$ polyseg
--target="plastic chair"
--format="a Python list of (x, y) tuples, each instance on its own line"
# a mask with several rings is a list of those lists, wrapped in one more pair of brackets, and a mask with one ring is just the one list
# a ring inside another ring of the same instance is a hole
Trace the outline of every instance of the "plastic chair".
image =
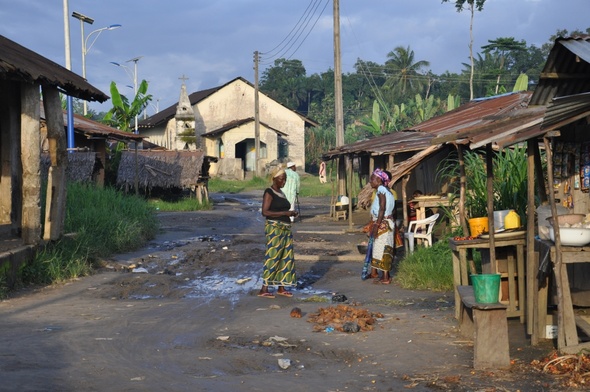
[[(404, 236), (406, 244), (406, 249), (409, 249), (409, 253), (413, 253), (414, 249), (414, 240), (419, 239), (423, 240), (426, 247), (431, 247), (433, 242), (432, 238), (432, 234), (434, 226), (440, 214), (436, 213), (430, 217), (422, 220), (411, 221), (408, 226), (408, 229)], [(422, 229), (421, 232), (417, 230)]]

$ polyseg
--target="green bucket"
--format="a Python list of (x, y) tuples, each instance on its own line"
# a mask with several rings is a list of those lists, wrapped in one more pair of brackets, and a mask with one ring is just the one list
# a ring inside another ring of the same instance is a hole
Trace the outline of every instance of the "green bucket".
[(479, 275), (471, 275), (471, 278), (474, 290), (475, 301), (478, 303), (497, 303), (499, 300), (499, 295), (501, 276), (500, 274), (481, 274)]

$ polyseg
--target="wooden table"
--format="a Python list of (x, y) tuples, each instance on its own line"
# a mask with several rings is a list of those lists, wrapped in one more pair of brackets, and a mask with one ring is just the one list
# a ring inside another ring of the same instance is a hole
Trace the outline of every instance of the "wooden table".
[[(590, 348), (590, 342), (579, 343), (577, 331), (577, 327), (581, 328), (585, 333), (590, 334), (590, 325), (581, 318), (576, 318), (574, 313), (567, 268), (567, 264), (578, 263), (590, 263), (590, 246), (578, 247), (561, 245), (561, 251), (562, 261), (561, 266), (554, 265), (556, 249), (552, 241), (535, 239), (535, 266), (538, 270), (539, 260), (549, 256), (556, 281), (559, 273), (561, 284), (558, 288), (558, 311), (562, 314), (557, 323), (558, 331), (562, 331), (564, 337), (563, 341), (558, 340), (558, 349), (563, 352), (572, 354)], [(533, 293), (534, 297), (533, 306), (533, 323), (532, 342), (537, 342), (539, 338), (544, 338), (547, 319), (547, 299), (549, 291), (546, 284), (543, 288), (538, 288)]]
[[(504, 236), (495, 238), (495, 248), (512, 247), (516, 249), (516, 259), (513, 253), (509, 253), (506, 260), (507, 264), (507, 273), (502, 273), (502, 278), (508, 278), (508, 302), (507, 317), (519, 317), (522, 324), (525, 320), (525, 263), (524, 248), (526, 241), (526, 235), (521, 233), (514, 236)], [(455, 297), (455, 318), (460, 319), (460, 305), (461, 301), (457, 286), (469, 285), (468, 254), (468, 249), (490, 249), (490, 244), (488, 239), (477, 239), (473, 240), (457, 241), (451, 238), (449, 244), (453, 254), (453, 273)], [(483, 265), (484, 273), (498, 273), (498, 271), (489, 271), (490, 265)], [(518, 291), (518, 298), (516, 294)]]
[(418, 197), (409, 201), (415, 204), (416, 212), (416, 220), (421, 220), (426, 218), (426, 210), (429, 208), (436, 212), (436, 209), (443, 207), (448, 207), (456, 205), (459, 201), (456, 199), (450, 199), (446, 197), (435, 197), (424, 196)]

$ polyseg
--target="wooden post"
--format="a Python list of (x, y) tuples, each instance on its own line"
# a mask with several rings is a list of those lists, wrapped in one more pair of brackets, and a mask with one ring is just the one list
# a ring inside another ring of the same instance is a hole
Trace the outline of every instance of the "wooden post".
[(488, 224), (490, 236), (489, 240), (490, 246), (490, 261), (491, 273), (497, 273), (497, 265), (495, 247), (493, 212), (493, 152), (491, 143), (486, 144), (486, 160), (487, 182), (486, 180), (487, 188), (487, 198), (488, 220)]
[(4, 195), (0, 198), (0, 224), (6, 224), (11, 226), (11, 231), (14, 233), (18, 232), (21, 217), (20, 196), (21, 193), (18, 179), (22, 177), (20, 170), (20, 164), (17, 164), (20, 158), (20, 145), (19, 140), (20, 136), (19, 121), (18, 117), (20, 114), (19, 90), (16, 82), (0, 80), (0, 88), (4, 92), (0, 96), (0, 143), (0, 195)]
[(458, 159), (459, 163), (460, 175), (460, 194), (459, 203), (460, 223), (463, 229), (464, 236), (465, 235), (470, 232), (467, 224), (465, 207), (466, 195), (466, 181), (465, 164), (463, 152), (463, 146), (457, 144)]
[[(536, 272), (535, 265), (534, 239), (535, 233), (535, 217), (534, 213), (527, 213), (526, 258), (526, 288), (527, 292), (525, 313), (526, 317), (527, 334), (533, 336), (533, 321), (534, 297), (539, 293), (535, 289)], [(535, 195), (534, 181), (535, 165), (535, 158), (536, 140), (527, 140), (527, 211), (535, 211), (534, 199)], [(523, 300), (519, 297), (519, 306), (523, 306)], [(532, 345), (537, 343), (531, 341)]]
[[(551, 190), (549, 197), (553, 220), (555, 255), (554, 268), (554, 272), (557, 291), (558, 313), (558, 349), (578, 344), (578, 338), (572, 303), (566, 266), (563, 264), (559, 225), (558, 224), (554, 193)], [(553, 184), (553, 176), (552, 153), (550, 141), (547, 137), (543, 138), (546, 151), (547, 169), (547, 178), (549, 185)]]
[(39, 244), (41, 237), (41, 217), (40, 198), (41, 192), (40, 169), (40, 121), (39, 85), (22, 83), (21, 86), (21, 154), (22, 176), (22, 239), (26, 245), (35, 244)]
[(49, 143), (50, 166), (48, 176), (44, 232), (43, 238), (46, 240), (56, 240), (63, 234), (63, 230), (65, 219), (67, 190), (66, 171), (68, 161), (67, 158), (67, 147), (66, 134), (64, 131), (64, 124), (62, 108), (58, 90), (54, 87), (45, 87), (44, 85), (43, 90), (45, 115), (47, 126), (47, 136)]
[(407, 209), (408, 204), (407, 197), (407, 184), (409, 181), (410, 175), (405, 175), (402, 179), (402, 194), (403, 212), (403, 216), (404, 228), (407, 228), (409, 224), (408, 207)]

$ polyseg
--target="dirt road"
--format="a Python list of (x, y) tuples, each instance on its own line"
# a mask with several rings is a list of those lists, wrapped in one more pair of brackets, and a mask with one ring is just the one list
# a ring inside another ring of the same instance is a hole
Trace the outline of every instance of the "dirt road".
[[(517, 319), (510, 320), (512, 369), (504, 371), (484, 372), (472, 370), (473, 347), (458, 333), (452, 294), (404, 290), (395, 284), (377, 285), (360, 279), (362, 260), (355, 247), (365, 237), (358, 231), (349, 232), (349, 222), (332, 222), (328, 217), (328, 199), (302, 199), (302, 221), (294, 224), (294, 232), (299, 285), (293, 298), (257, 298), (264, 249), (263, 220), (259, 212), (262, 192), (228, 197), (215, 194), (215, 210), (191, 213), (160, 213), (162, 232), (146, 248), (106, 260), (100, 273), (59, 286), (23, 291), (0, 303), (0, 391), (397, 391), (409, 389), (417, 391), (445, 390), (460, 391), (558, 391), (557, 382), (536, 372), (527, 363), (551, 350), (551, 343), (532, 350)], [(345, 294), (349, 306), (380, 314), (372, 331), (353, 333), (329, 332), (308, 321), (312, 313), (338, 304), (330, 302), (334, 294)], [(363, 212), (354, 215), (356, 230), (366, 219)], [(303, 318), (289, 317), (293, 307), (300, 307)]]

